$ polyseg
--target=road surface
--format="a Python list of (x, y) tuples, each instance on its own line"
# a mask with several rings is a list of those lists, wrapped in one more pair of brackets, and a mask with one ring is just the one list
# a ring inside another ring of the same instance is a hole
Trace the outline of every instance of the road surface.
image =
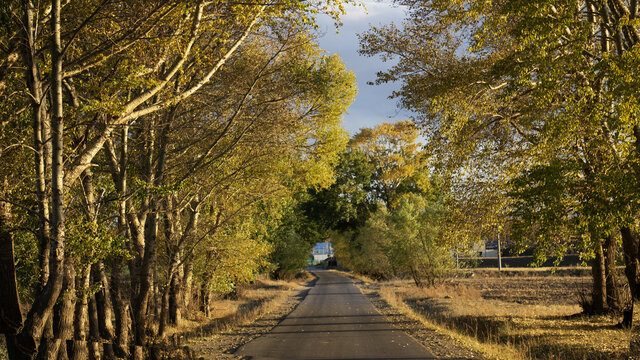
[(395, 328), (378, 312), (353, 283), (350, 279), (337, 273), (328, 271), (314, 272), (318, 279), (305, 298), (294, 311), (268, 333), (248, 343), (239, 349), (236, 354), (252, 360), (319, 359), (356, 359), (379, 360), (412, 359), (435, 359), (429, 351), (402, 331)]

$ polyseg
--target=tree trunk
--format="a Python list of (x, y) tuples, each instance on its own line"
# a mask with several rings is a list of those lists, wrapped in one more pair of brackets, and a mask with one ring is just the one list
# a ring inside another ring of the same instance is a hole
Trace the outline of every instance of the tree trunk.
[(169, 323), (175, 326), (179, 326), (182, 318), (182, 312), (184, 305), (183, 301), (184, 297), (183, 292), (184, 270), (184, 264), (182, 261), (184, 251), (182, 250), (183, 242), (182, 240), (178, 245), (176, 256), (175, 272), (169, 284)]
[(51, 126), (45, 98), (39, 65), (36, 33), (35, 9), (32, 2), (25, 2), (23, 22), (24, 23), (21, 50), (25, 71), (25, 79), (30, 93), (32, 121), (32, 126), (35, 173), (35, 191), (37, 200), (39, 220), (38, 232), (39, 248), (39, 280), (40, 290), (46, 286), (49, 274), (49, 264), (51, 240), (50, 223), (46, 220), (50, 219), (49, 193), (47, 189), (47, 178), (51, 169), (51, 144), (48, 140), (51, 136)]
[(159, 318), (161, 310), (161, 298), (162, 296), (160, 288), (158, 273), (158, 268), (157, 263), (158, 262), (154, 261), (153, 272), (153, 280), (152, 301), (151, 308), (153, 311), (153, 316), (156, 321)]
[(206, 285), (203, 284), (201, 288), (201, 309), (207, 318), (211, 316), (211, 306), (210, 308), (213, 293), (212, 290), (208, 289)]
[(633, 301), (631, 313), (633, 314), (632, 326), (630, 330), (630, 347), (629, 351), (630, 359), (640, 359), (640, 326), (637, 324), (640, 324), (640, 302), (637, 298)]
[[(88, 310), (89, 330), (89, 334), (88, 338), (92, 341), (97, 341), (101, 338), (100, 329), (100, 322), (99, 318), (100, 318), (97, 302), (95, 299), (95, 296), (90, 296), (88, 302)], [(111, 338), (107, 340), (112, 340)]]
[(189, 314), (191, 307), (193, 296), (192, 291), (193, 293), (193, 262), (189, 256), (185, 264), (184, 294), (183, 301), (185, 313)]
[(616, 264), (616, 260), (617, 240), (615, 234), (611, 234), (604, 240), (604, 252), (606, 276), (606, 283), (607, 305), (609, 309), (616, 310), (621, 310), (621, 301)]
[(596, 314), (601, 314), (605, 312), (607, 303), (605, 259), (602, 245), (602, 241), (598, 238), (595, 245), (595, 250), (596, 256), (593, 262), (592, 267), (593, 282), (592, 291), (593, 312)]
[[(107, 143), (107, 148), (111, 156), (109, 156), (113, 180), (119, 197), (118, 222), (119, 233), (124, 237), (133, 240), (130, 221), (135, 219), (132, 217), (128, 219), (127, 214), (127, 203), (126, 199), (127, 185), (127, 177), (129, 128), (125, 124), (120, 133), (120, 148), (118, 152), (111, 143)], [(129, 357), (129, 309), (124, 300), (125, 293), (122, 287), (122, 280), (121, 276), (123, 264), (125, 260), (122, 258), (115, 258), (111, 264), (110, 290), (111, 300), (113, 307), (115, 320), (114, 343), (114, 350), (117, 356), (124, 357)], [(132, 245), (130, 241), (127, 245), (123, 245), (124, 249), (132, 253)], [(128, 261), (130, 274), (134, 274), (133, 269), (133, 261)], [(131, 289), (126, 294), (134, 294), (133, 283), (134, 279), (132, 278)]]
[(65, 259), (64, 270), (64, 275), (63, 290), (61, 294), (61, 298), (56, 306), (54, 310), (54, 339), (60, 340), (58, 348), (53, 350), (53, 356), (61, 360), (68, 359), (66, 348), (66, 340), (73, 340), (74, 332), (74, 311), (76, 303), (76, 289), (75, 285), (76, 277), (75, 267), (71, 256), (67, 254)]
[[(128, 251), (132, 254), (136, 251), (142, 251), (142, 245), (134, 243), (132, 227), (139, 222), (133, 216), (127, 217), (127, 205), (126, 194), (128, 190), (127, 185), (128, 150), (129, 132), (128, 125), (123, 125), (119, 134), (120, 148), (116, 149), (112, 143), (108, 141), (106, 147), (110, 156), (108, 157), (113, 181), (119, 198), (118, 211), (118, 229), (121, 236), (131, 241), (123, 245), (123, 250)], [(115, 258), (111, 264), (110, 291), (110, 297), (113, 308), (115, 321), (114, 336), (114, 351), (118, 357), (129, 357), (129, 308), (125, 302), (125, 291), (122, 280), (122, 268), (125, 261), (123, 258)], [(126, 292), (132, 299), (135, 292), (135, 278), (131, 276), (130, 290)], [(134, 261), (127, 261), (130, 274), (134, 275)]]
[[(88, 353), (90, 359), (100, 359), (100, 352), (99, 343), (100, 337), (99, 322), (98, 318), (99, 318), (97, 306), (95, 296), (90, 296), (88, 303), (89, 334), (88, 339)], [(107, 344), (111, 344), (111, 339)]]
[(173, 278), (170, 284), (169, 295), (169, 319), (171, 324), (175, 326), (179, 326), (181, 322), (182, 316), (181, 318), (183, 305), (182, 298), (183, 300), (182, 291), (182, 266), (180, 266), (177, 272)]
[(148, 299), (152, 281), (152, 274), (149, 272), (145, 272), (145, 259), (150, 260), (146, 257), (145, 248), (144, 225), (137, 221), (137, 215), (128, 213), (131, 235), (132, 248), (134, 251), (135, 257), (130, 262), (131, 298), (131, 307), (132, 315), (131, 322), (135, 345), (142, 346), (144, 342), (146, 330), (146, 312), (148, 304)]
[(141, 264), (137, 270), (137, 274), (133, 275), (137, 277), (137, 292), (132, 305), (134, 327), (134, 341), (136, 346), (144, 346), (146, 341), (146, 335), (150, 322), (148, 316), (148, 309), (152, 294), (153, 278), (153, 269), (156, 257), (157, 214), (154, 210), (152, 214), (147, 218), (144, 231), (144, 255), (141, 260)]
[(113, 310), (109, 286), (109, 282), (104, 271), (104, 263), (101, 260), (92, 266), (94, 282), (100, 284), (100, 290), (95, 295), (98, 317), (98, 324), (100, 336), (105, 340), (112, 341), (114, 337)]
[(74, 351), (70, 358), (74, 360), (88, 359), (87, 336), (87, 329), (89, 312), (88, 309), (90, 278), (90, 269), (84, 269), (76, 278), (76, 288), (80, 295), (76, 302), (75, 307), (74, 334), (75, 346), (73, 347)]
[[(22, 330), (16, 339), (16, 344), (22, 358), (32, 358), (36, 351), (46, 323), (52, 312), (53, 308), (62, 288), (65, 257), (65, 203), (64, 194), (65, 190), (63, 165), (64, 139), (63, 105), (62, 100), (62, 52), (60, 17), (60, 0), (52, 0), (51, 21), (50, 19), (52, 37), (51, 46), (52, 76), (51, 89), (52, 93), (51, 142), (51, 212), (50, 217), (51, 231), (49, 267), (50, 271), (46, 284), (37, 296), (28, 314)], [(32, 2), (27, 2), (25, 11), (26, 25), (29, 33), (34, 27), (34, 11)]]
[(164, 338), (168, 326), (169, 300), (169, 286), (167, 286), (162, 292), (161, 309), (159, 319), (159, 323), (158, 338)]
[(625, 266), (625, 274), (628, 281), (631, 294), (634, 299), (640, 299), (640, 238), (637, 232), (627, 227), (622, 227), (621, 232), (623, 243)]
[(129, 339), (128, 326), (126, 306), (123, 300), (123, 296), (121, 288), (121, 270), (123, 259), (115, 259), (112, 265), (111, 282), (111, 297), (115, 319), (115, 349), (116, 355), (124, 357), (128, 356), (128, 345)]
[(623, 243), (625, 266), (625, 272), (628, 282), (632, 299), (632, 303), (631, 308), (625, 311), (625, 318), (628, 321), (623, 321), (624, 325), (630, 328), (630, 355), (637, 356), (640, 354), (640, 238), (636, 232), (627, 227), (622, 227), (621, 232)]
[(423, 286), (423, 284), (419, 275), (418, 271), (412, 266), (411, 265), (410, 270), (411, 274), (414, 281), (417, 287), (422, 288)]
[[(10, 231), (11, 217), (11, 209), (9, 204), (5, 202), (0, 202), (0, 292), (3, 296), (0, 296), (0, 333), (5, 333), (7, 351), (10, 358), (17, 358), (15, 346), (15, 336), (22, 326), (23, 322), (21, 307), (18, 291), (15, 268), (14, 251), (14, 241), (12, 232)], [(5, 178), (0, 191), (0, 197), (4, 197), (8, 191), (8, 180)]]
[[(100, 261), (84, 269), (80, 282), (78, 282), (78, 287), (81, 291), (81, 297), (76, 306), (76, 312), (75, 335), (73, 359), (78, 360), (89, 358), (99, 358), (100, 354), (95, 342), (100, 338), (98, 308), (97, 310), (96, 297), (102, 296), (102, 302), (105, 303), (104, 294), (100, 291), (95, 294), (89, 295), (90, 290), (91, 278), (93, 277), (94, 281), (102, 285), (100, 290), (104, 291), (109, 286), (103, 281), (104, 273), (100, 274), (100, 270), (103, 269), (103, 263)], [(86, 169), (83, 173), (81, 180), (84, 197), (83, 196), (86, 219), (89, 222), (97, 225), (98, 213), (98, 208), (94, 192), (93, 179), (93, 175), (91, 169)], [(110, 310), (103, 309), (107, 311), (103, 315), (101, 323), (110, 322)], [(89, 336), (87, 336), (87, 325), (89, 325)], [(111, 335), (106, 338), (111, 341)], [(89, 347), (89, 337), (92, 340)]]

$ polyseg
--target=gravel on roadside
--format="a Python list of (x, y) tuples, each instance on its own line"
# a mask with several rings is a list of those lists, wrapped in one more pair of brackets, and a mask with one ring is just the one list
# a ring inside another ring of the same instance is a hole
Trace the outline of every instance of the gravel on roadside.
[[(289, 290), (285, 300), (273, 311), (251, 323), (238, 326), (230, 330), (205, 337), (190, 339), (188, 346), (197, 354), (196, 358), (209, 360), (244, 359), (240, 355), (235, 355), (235, 351), (243, 345), (256, 338), (268, 332), (285, 318), (304, 298), (313, 285), (313, 281), (294, 289)], [(354, 277), (350, 276), (361, 291), (371, 302), (378, 311), (383, 315), (396, 327), (404, 331), (410, 336), (430, 350), (438, 359), (457, 360), (484, 360), (482, 356), (468, 349), (451, 337), (435, 330), (426, 328), (419, 321), (405, 315), (390, 305), (380, 297), (378, 293), (379, 285), (374, 283), (367, 283)]]
[(367, 283), (357, 278), (350, 276), (363, 293), (380, 313), (384, 315), (395, 327), (404, 331), (409, 335), (428, 349), (439, 359), (456, 360), (484, 360), (483, 356), (467, 348), (455, 339), (447, 335), (436, 330), (426, 328), (421, 322), (402, 313), (393, 307), (380, 297), (378, 291), (380, 286), (375, 283)]
[(313, 280), (295, 289), (287, 290), (284, 300), (275, 300), (281, 302), (279, 306), (274, 310), (250, 323), (237, 326), (230, 330), (204, 337), (190, 339), (188, 346), (192, 350), (197, 354), (196, 358), (209, 360), (228, 359), (242, 359), (243, 357), (234, 354), (238, 348), (252, 340), (268, 332), (285, 318), (304, 298), (313, 285)]

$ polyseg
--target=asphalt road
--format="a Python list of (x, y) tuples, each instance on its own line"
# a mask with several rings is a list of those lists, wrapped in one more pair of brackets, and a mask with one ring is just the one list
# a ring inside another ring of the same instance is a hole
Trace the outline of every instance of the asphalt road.
[(252, 360), (317, 359), (356, 359), (379, 360), (412, 359), (434, 359), (430, 352), (402, 331), (395, 328), (378, 312), (353, 283), (351, 280), (334, 272), (317, 271), (318, 280), (298, 307), (270, 332), (248, 343), (239, 349), (236, 354)]

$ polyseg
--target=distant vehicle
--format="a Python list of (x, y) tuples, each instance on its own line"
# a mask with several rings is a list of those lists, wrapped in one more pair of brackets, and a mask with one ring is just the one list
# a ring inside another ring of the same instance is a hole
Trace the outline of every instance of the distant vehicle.
[(498, 241), (496, 240), (487, 240), (485, 243), (485, 249), (497, 249), (498, 247)]

